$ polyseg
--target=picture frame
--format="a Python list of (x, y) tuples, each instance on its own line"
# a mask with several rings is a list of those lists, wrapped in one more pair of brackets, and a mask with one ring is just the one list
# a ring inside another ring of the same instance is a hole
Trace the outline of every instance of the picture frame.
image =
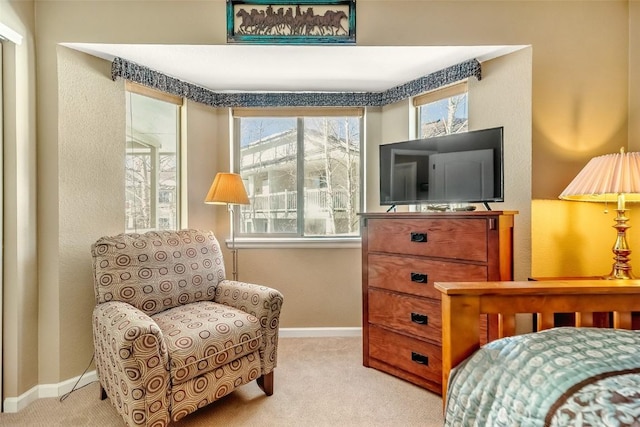
[(266, 44), (355, 44), (355, 0), (227, 0), (227, 43)]

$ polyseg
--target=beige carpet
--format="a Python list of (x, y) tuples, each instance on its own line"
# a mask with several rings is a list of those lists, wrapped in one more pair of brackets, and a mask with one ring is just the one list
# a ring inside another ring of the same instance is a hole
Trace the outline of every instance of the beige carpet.
[[(295, 426), (343, 427), (356, 426), (414, 426), (429, 427), (442, 426), (442, 401), (440, 397), (411, 384), (362, 365), (360, 338), (285, 338), (280, 340), (278, 366), (275, 372), (275, 391), (273, 396), (267, 398), (254, 382), (244, 386), (222, 399), (186, 417), (174, 426), (254, 426), (258, 427)], [(94, 383), (73, 393), (62, 402), (54, 398), (40, 399), (16, 414), (0, 414), (0, 426), (104, 426), (123, 427), (124, 423), (108, 401), (99, 401), (98, 385)]]

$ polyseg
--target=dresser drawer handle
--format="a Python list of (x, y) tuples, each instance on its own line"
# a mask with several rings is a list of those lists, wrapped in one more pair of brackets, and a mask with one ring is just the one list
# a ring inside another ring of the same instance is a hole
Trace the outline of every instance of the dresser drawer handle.
[(414, 242), (427, 242), (427, 234), (425, 233), (415, 232), (411, 232), (411, 241)]
[(416, 362), (416, 363), (428, 366), (429, 362), (428, 356), (423, 355), (419, 353), (413, 352), (412, 351), (411, 357), (412, 361)]
[(415, 323), (423, 325), (427, 325), (428, 323), (428, 316), (423, 314), (412, 312), (411, 315), (411, 321)]
[(411, 280), (412, 282), (421, 283), (426, 283), (428, 282), (428, 278), (427, 274), (426, 274), (411, 272)]

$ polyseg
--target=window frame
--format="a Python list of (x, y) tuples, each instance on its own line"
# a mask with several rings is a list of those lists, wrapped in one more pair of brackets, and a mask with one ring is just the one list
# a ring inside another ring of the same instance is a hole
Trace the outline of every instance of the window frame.
[[(156, 90), (128, 80), (125, 83), (125, 94), (129, 97), (129, 93), (150, 98), (176, 106), (176, 123), (175, 176), (176, 185), (175, 196), (176, 217), (175, 222), (177, 230), (183, 226), (183, 207), (182, 203), (183, 191), (182, 185), (183, 157), (182, 153), (184, 141), (183, 128), (184, 98)], [(138, 232), (158, 230), (164, 230), (159, 225), (160, 219), (158, 215), (160, 207), (160, 198), (162, 191), (160, 187), (159, 173), (160, 153), (158, 148), (148, 145), (152, 165), (156, 171), (150, 179), (151, 190), (150, 191), (153, 196), (150, 202), (150, 215), (153, 226), (147, 229), (139, 229), (135, 226), (136, 222), (134, 218), (134, 228), (128, 228), (125, 213), (125, 231), (130, 232)], [(129, 143), (125, 140), (125, 159), (129, 154)], [(125, 193), (127, 190), (127, 184), (126, 161), (125, 162)], [(129, 135), (124, 135), (128, 141)]]
[[(356, 116), (359, 121), (359, 148), (358, 181), (360, 190), (359, 204), (356, 208), (356, 212), (362, 212), (365, 201), (365, 181), (364, 176), (365, 164), (365, 139), (366, 109), (361, 107), (303, 107), (299, 108), (285, 107), (273, 107), (257, 108), (244, 107), (229, 109), (232, 128), (230, 141), (232, 157), (232, 168), (240, 173), (241, 151), (241, 135), (239, 131), (242, 118), (275, 118), (279, 117), (295, 119), (297, 132), (296, 145), (296, 186), (299, 197), (303, 197), (305, 181), (304, 172), (304, 156), (299, 155), (303, 152), (304, 142), (304, 119), (310, 117), (341, 117)], [(297, 209), (297, 233), (239, 233), (240, 227), (240, 209), (234, 209), (232, 218), (235, 237), (236, 246), (240, 248), (244, 247), (251, 248), (286, 247), (299, 248), (316, 247), (320, 245), (324, 247), (359, 247), (362, 231), (360, 226), (356, 235), (304, 236), (304, 209)]]
[[(423, 138), (422, 134), (421, 107), (431, 103), (439, 101), (459, 95), (467, 93), (467, 109), (468, 107), (468, 96), (469, 92), (468, 87), (468, 81), (466, 78), (465, 80), (424, 93), (413, 97), (412, 99), (412, 103), (415, 113), (415, 130), (417, 138)], [(467, 132), (468, 130), (468, 122), (467, 124)]]

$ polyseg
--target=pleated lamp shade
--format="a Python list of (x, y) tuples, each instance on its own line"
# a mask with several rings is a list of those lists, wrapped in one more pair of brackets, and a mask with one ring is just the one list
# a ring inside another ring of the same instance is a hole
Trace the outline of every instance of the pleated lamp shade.
[(248, 204), (250, 203), (244, 184), (240, 175), (235, 173), (217, 173), (205, 199), (205, 203), (214, 204)]
[(640, 152), (626, 153), (621, 149), (620, 153), (604, 155), (591, 159), (587, 164), (560, 195), (560, 199), (580, 201), (603, 202), (617, 202), (615, 223), (613, 227), (617, 230), (617, 237), (612, 249), (614, 261), (611, 273), (603, 278), (612, 280), (619, 279), (634, 279), (629, 257), (631, 250), (626, 240), (626, 230), (630, 227), (627, 223), (629, 218), (625, 216), (625, 205), (627, 201), (640, 202)]
[(581, 201), (604, 202), (615, 202), (619, 201), (618, 195), (624, 195), (624, 201), (640, 202), (640, 152), (625, 153), (622, 149), (620, 153), (603, 155), (591, 159), (587, 164), (559, 196), (560, 199)]

